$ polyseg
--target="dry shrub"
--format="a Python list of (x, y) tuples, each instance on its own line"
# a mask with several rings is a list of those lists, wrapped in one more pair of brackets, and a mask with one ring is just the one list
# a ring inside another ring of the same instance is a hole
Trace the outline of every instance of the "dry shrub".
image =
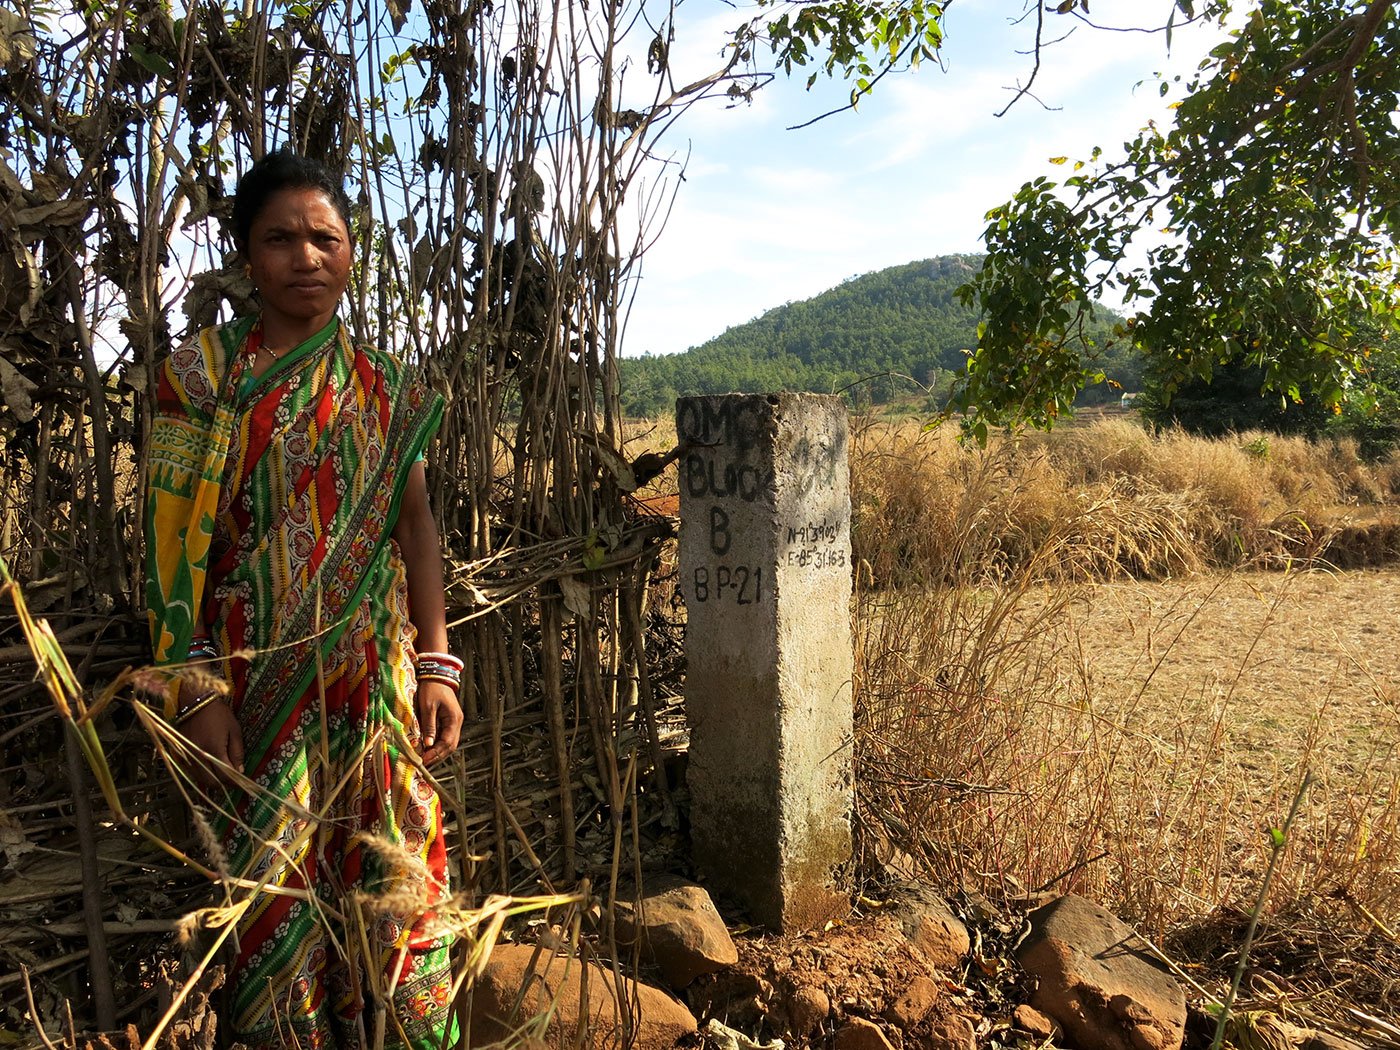
[(1167, 492), (1181, 499), (1181, 521), (1197, 549), (1192, 560), (1201, 565), (1233, 562), (1267, 522), (1268, 488), (1257, 459), (1236, 443), (1199, 440), (1174, 430), (1155, 437), (1127, 420), (1108, 420), (1072, 431), (1062, 440), (1056, 435), (1037, 435), (1070, 479), (1084, 485), (1118, 487), (1149, 502)]
[(1183, 899), (1219, 900), (1224, 858), (1219, 840), (1198, 831), (1215, 826), (1226, 805), (1222, 728), (1218, 711), (1147, 731), (1132, 712), (1101, 709), (1064, 616), (1076, 595), (1067, 587), (1035, 601), (1025, 578), (978, 587), (952, 586), (916, 593), (862, 596), (858, 620), (857, 671), (859, 822), (862, 842), (871, 859), (900, 863), (949, 890), (975, 890), (999, 898), (1048, 889), (1084, 893), (1149, 926), (1178, 917)]
[(1045, 602), (1029, 602), (1025, 579), (973, 587), (961, 585), (891, 596), (862, 595), (857, 648), (858, 778), (861, 839), (869, 855), (913, 870), (949, 890), (976, 890), (998, 897), (1051, 888), (1093, 896), (1134, 920), (1176, 917), (1185, 899), (1218, 900), (1223, 848), (1197, 831), (1216, 824), (1226, 797), (1209, 761), (1223, 752), (1219, 718), (1182, 717), (1173, 727), (1141, 727), (1131, 711), (1100, 711), (1073, 638), (1064, 633), (1064, 613), (1075, 598), (1071, 588), (1060, 588)]
[(1400, 500), (1400, 451), (1390, 453), (1388, 458), (1373, 464), (1371, 468), (1378, 488), (1388, 501)]
[[(1166, 578), (1213, 568), (1271, 564), (1336, 555), (1348, 564), (1376, 564), (1392, 556), (1386, 535), (1395, 528), (1392, 512), (1383, 505), (1393, 494), (1400, 470), (1388, 461), (1368, 466), (1351, 440), (1317, 443), (1252, 433), (1211, 441), (1171, 430), (1154, 436), (1128, 420), (1110, 419), (1051, 433), (994, 438), (986, 449), (965, 447), (948, 428), (927, 432), (914, 424), (872, 423), (856, 427), (852, 450), (854, 548), (879, 584), (898, 585), (935, 580), (1005, 579), (1033, 567), (1036, 579)], [(1340, 517), (1359, 513), (1369, 519), (1360, 523)]]
[(1333, 477), (1343, 501), (1365, 504), (1383, 502), (1387, 495), (1378, 483), (1373, 470), (1361, 458), (1358, 445), (1354, 438), (1344, 437), (1321, 446), (1326, 455), (1326, 467)]
[[(1400, 977), (1375, 949), (1400, 923), (1400, 696), (1385, 655), (1371, 672), (1365, 636), (1348, 636), (1349, 661), (1290, 684), (1269, 676), (1262, 696), (1254, 674), (1277, 675), (1279, 633), (1303, 646), (1284, 619), (1299, 579), (1314, 590), (1326, 586), (1318, 573), (1230, 574), (1151, 593), (1147, 616), (1117, 621), (1113, 640), (1089, 613), (1106, 579), (1180, 577), (1224, 564), (1289, 566), (1288, 557), (1326, 551), (1370, 564), (1400, 554), (1400, 531), (1387, 508), (1370, 508), (1365, 525), (1328, 525), (1339, 501), (1387, 483), (1345, 447), (1272, 440), (1265, 456), (1251, 436), (1214, 443), (1107, 423), (1045, 438), (994, 441), (987, 450), (965, 449), (948, 435), (892, 426), (858, 428), (852, 448), (858, 578), (856, 660), (858, 839), (866, 863), (888, 862), (945, 888), (1022, 899), (1039, 891), (1081, 893), (1101, 901), (1150, 935), (1184, 945), (1182, 930), (1231, 923), (1252, 902), (1270, 855), (1268, 829), (1281, 825), (1306, 771), (1313, 778), (1268, 901), (1264, 955), (1301, 968), (1316, 962), (1283, 959), (1289, 931), (1311, 931), (1297, 943), (1332, 945), (1351, 962), (1315, 979), (1347, 982), (1374, 1012), (1400, 1008)], [(1230, 635), (1229, 661), (1210, 665), (1197, 654), (1221, 645), (1219, 631)], [(1137, 654), (1127, 668), (1104, 664), (1103, 651), (1112, 645)], [(1384, 620), (1389, 607), (1362, 598), (1356, 605)], [(1239, 602), (1267, 612), (1242, 620)]]
[[(985, 451), (960, 445), (950, 431), (926, 432), (898, 425), (867, 428), (858, 433), (853, 464), (853, 547), (877, 583), (898, 586), (936, 581), (1005, 580), (1028, 574), (1030, 579), (1088, 579), (1128, 575), (1156, 577), (1195, 571), (1203, 565), (1195, 533), (1202, 502), (1195, 493), (1172, 494), (1129, 475), (1095, 471), (1071, 483), (1058, 456), (1041, 443), (998, 440)], [(1073, 455), (1070, 462), (1088, 462)]]
[(1039, 434), (1029, 435), (1028, 439), (1053, 449), (1071, 485), (1092, 485), (1110, 477), (1120, 476), (1148, 480), (1154, 478), (1158, 451), (1151, 435), (1140, 426), (1123, 419), (1105, 419), (1091, 426), (1070, 429), (1053, 436)]
[(1252, 434), (1247, 436), (1250, 441), (1265, 440), (1268, 453), (1265, 463), (1271, 484), (1277, 494), (1273, 499), (1282, 502), (1283, 507), (1270, 507), (1276, 511), (1284, 509), (1314, 506), (1331, 506), (1342, 502), (1342, 491), (1317, 444), (1300, 437), (1281, 437)]
[(1337, 742), (1350, 729), (1332, 715), (1325, 681), (1305, 728), (1281, 730), (1275, 747), (1262, 755), (1238, 739), (1251, 700), (1235, 696), (1240, 674), (1207, 675), (1172, 698), (1149, 692), (1148, 684), (1187, 626), (1210, 610), (1213, 594), (1194, 607), (1163, 611), (1162, 624), (1182, 622), (1157, 653), (1134, 668), (1126, 691), (1106, 684), (1092, 672), (1092, 640), (1078, 621), (1081, 592), (1074, 587), (1035, 588), (1023, 577), (991, 583), (861, 593), (857, 625), (858, 807), (861, 840), (868, 859), (898, 863), (950, 890), (977, 890), (997, 898), (1044, 890), (1088, 894), (1155, 936), (1219, 909), (1248, 907), (1267, 861), (1267, 828), (1280, 826), (1306, 769), (1312, 771), (1313, 784), (1274, 887), (1270, 909), (1328, 916), (1328, 922), (1393, 928), (1400, 915), (1400, 774), (1395, 761), (1400, 734), (1400, 700), (1393, 685), (1377, 684), (1375, 740), (1360, 755)]

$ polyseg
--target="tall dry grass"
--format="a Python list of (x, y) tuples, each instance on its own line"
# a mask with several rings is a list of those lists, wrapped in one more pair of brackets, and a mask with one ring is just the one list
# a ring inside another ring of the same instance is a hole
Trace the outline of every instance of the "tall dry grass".
[[(1396, 498), (1396, 462), (1367, 467), (1350, 448), (1252, 437), (1212, 442), (1110, 422), (1065, 433), (1002, 441), (983, 451), (907, 426), (859, 428), (853, 446), (854, 539), (861, 565), (857, 603), (858, 799), (864, 849), (955, 888), (1007, 895), (1073, 890), (1092, 896), (1159, 936), (1190, 921), (1248, 907), (1270, 853), (1265, 829), (1280, 826), (1307, 770), (1313, 781), (1270, 893), (1271, 914), (1306, 914), (1393, 940), (1400, 918), (1400, 696), (1389, 655), (1359, 652), (1351, 671), (1317, 670), (1315, 693), (1276, 698), (1298, 716), (1276, 730), (1260, 727), (1240, 685), (1273, 645), (1293, 578), (1304, 578), (1291, 554), (1326, 555), (1348, 508), (1383, 524), (1394, 511), (1365, 503)], [(1218, 574), (1136, 629), (1155, 633), (1130, 674), (1109, 682), (1094, 669), (1104, 640), (1091, 634), (1086, 609), (1105, 578), (1162, 578), (1258, 564), (1279, 567), (1264, 616), (1238, 625), (1214, 608), (1239, 577)], [(1188, 632), (1214, 616), (1237, 634), (1236, 666), (1173, 679), (1174, 695), (1151, 684)], [(1369, 733), (1363, 746), (1343, 746), (1336, 694), (1341, 673), (1367, 676)]]
[(899, 585), (930, 579), (1009, 579), (1026, 572), (1043, 579), (1167, 578), (1218, 568), (1332, 557), (1346, 564), (1400, 558), (1400, 455), (1374, 465), (1365, 463), (1350, 440), (1325, 444), (1254, 433), (1213, 441), (1175, 432), (1154, 436), (1128, 420), (1106, 420), (1062, 431), (995, 438), (986, 450), (962, 445), (951, 430), (927, 432), (914, 423), (857, 425), (853, 447), (853, 548), (880, 584)]

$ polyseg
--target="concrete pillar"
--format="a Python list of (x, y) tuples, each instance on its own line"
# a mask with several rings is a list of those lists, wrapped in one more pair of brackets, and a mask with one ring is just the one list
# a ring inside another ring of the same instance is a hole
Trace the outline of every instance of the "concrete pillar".
[(677, 407), (678, 439), (689, 446), (680, 460), (680, 581), (686, 604), (686, 711), (690, 726), (689, 779), (694, 859), (711, 887), (745, 903), (755, 921), (782, 931), (815, 927), (849, 906), (843, 883), (851, 855), (852, 756), (850, 507), (846, 409), (839, 397), (785, 393), (681, 398)]

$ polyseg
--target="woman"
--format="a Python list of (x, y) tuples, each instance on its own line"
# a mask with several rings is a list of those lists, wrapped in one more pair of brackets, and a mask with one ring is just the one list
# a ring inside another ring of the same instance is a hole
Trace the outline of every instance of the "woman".
[(339, 181), (319, 165), (282, 150), (255, 164), (238, 184), (233, 213), (236, 239), (261, 302), (261, 314), (207, 330), (169, 357), (161, 380), (148, 481), (148, 602), (157, 664), (213, 660), (226, 671), (228, 689), (200, 694), (183, 681), (173, 717), (182, 732), (222, 770), (241, 769), (259, 790), (233, 790), (216, 829), (229, 873), (268, 884), (241, 920), (232, 983), (233, 1036), (250, 1046), (368, 1046), (384, 1024), (388, 1043), (438, 1046), (448, 1021), (448, 937), (435, 933), (423, 911), (447, 890), (440, 801), (409, 752), (431, 765), (455, 750), (463, 717), (456, 696), (462, 663), (448, 654), (439, 545), (425, 486), (422, 452), (441, 416), (441, 400), (411, 382), (403, 365), (383, 351), (354, 345), (336, 313), (350, 270), (349, 202)]

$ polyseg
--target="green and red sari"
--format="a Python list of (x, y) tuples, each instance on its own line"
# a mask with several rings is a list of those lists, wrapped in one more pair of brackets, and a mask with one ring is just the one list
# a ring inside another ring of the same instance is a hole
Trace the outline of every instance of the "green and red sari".
[(168, 358), (160, 385), (148, 483), (148, 605), (157, 664), (180, 664), (195, 633), (210, 632), (222, 655), (246, 749), (245, 770), (260, 791), (239, 793), (217, 823), (230, 874), (265, 884), (240, 923), (232, 982), (233, 1036), (249, 1046), (371, 1046), (381, 1024), (389, 1045), (438, 1046), (449, 1023), (449, 936), (436, 930), (431, 908), (446, 893), (446, 858), (439, 798), (404, 752), (417, 738), (413, 642), (404, 565), (392, 534), (407, 476), (440, 421), (441, 398), (426, 395), (392, 356), (352, 344), (337, 319), (255, 379), (250, 370), (262, 336), (256, 317), (207, 330)]

